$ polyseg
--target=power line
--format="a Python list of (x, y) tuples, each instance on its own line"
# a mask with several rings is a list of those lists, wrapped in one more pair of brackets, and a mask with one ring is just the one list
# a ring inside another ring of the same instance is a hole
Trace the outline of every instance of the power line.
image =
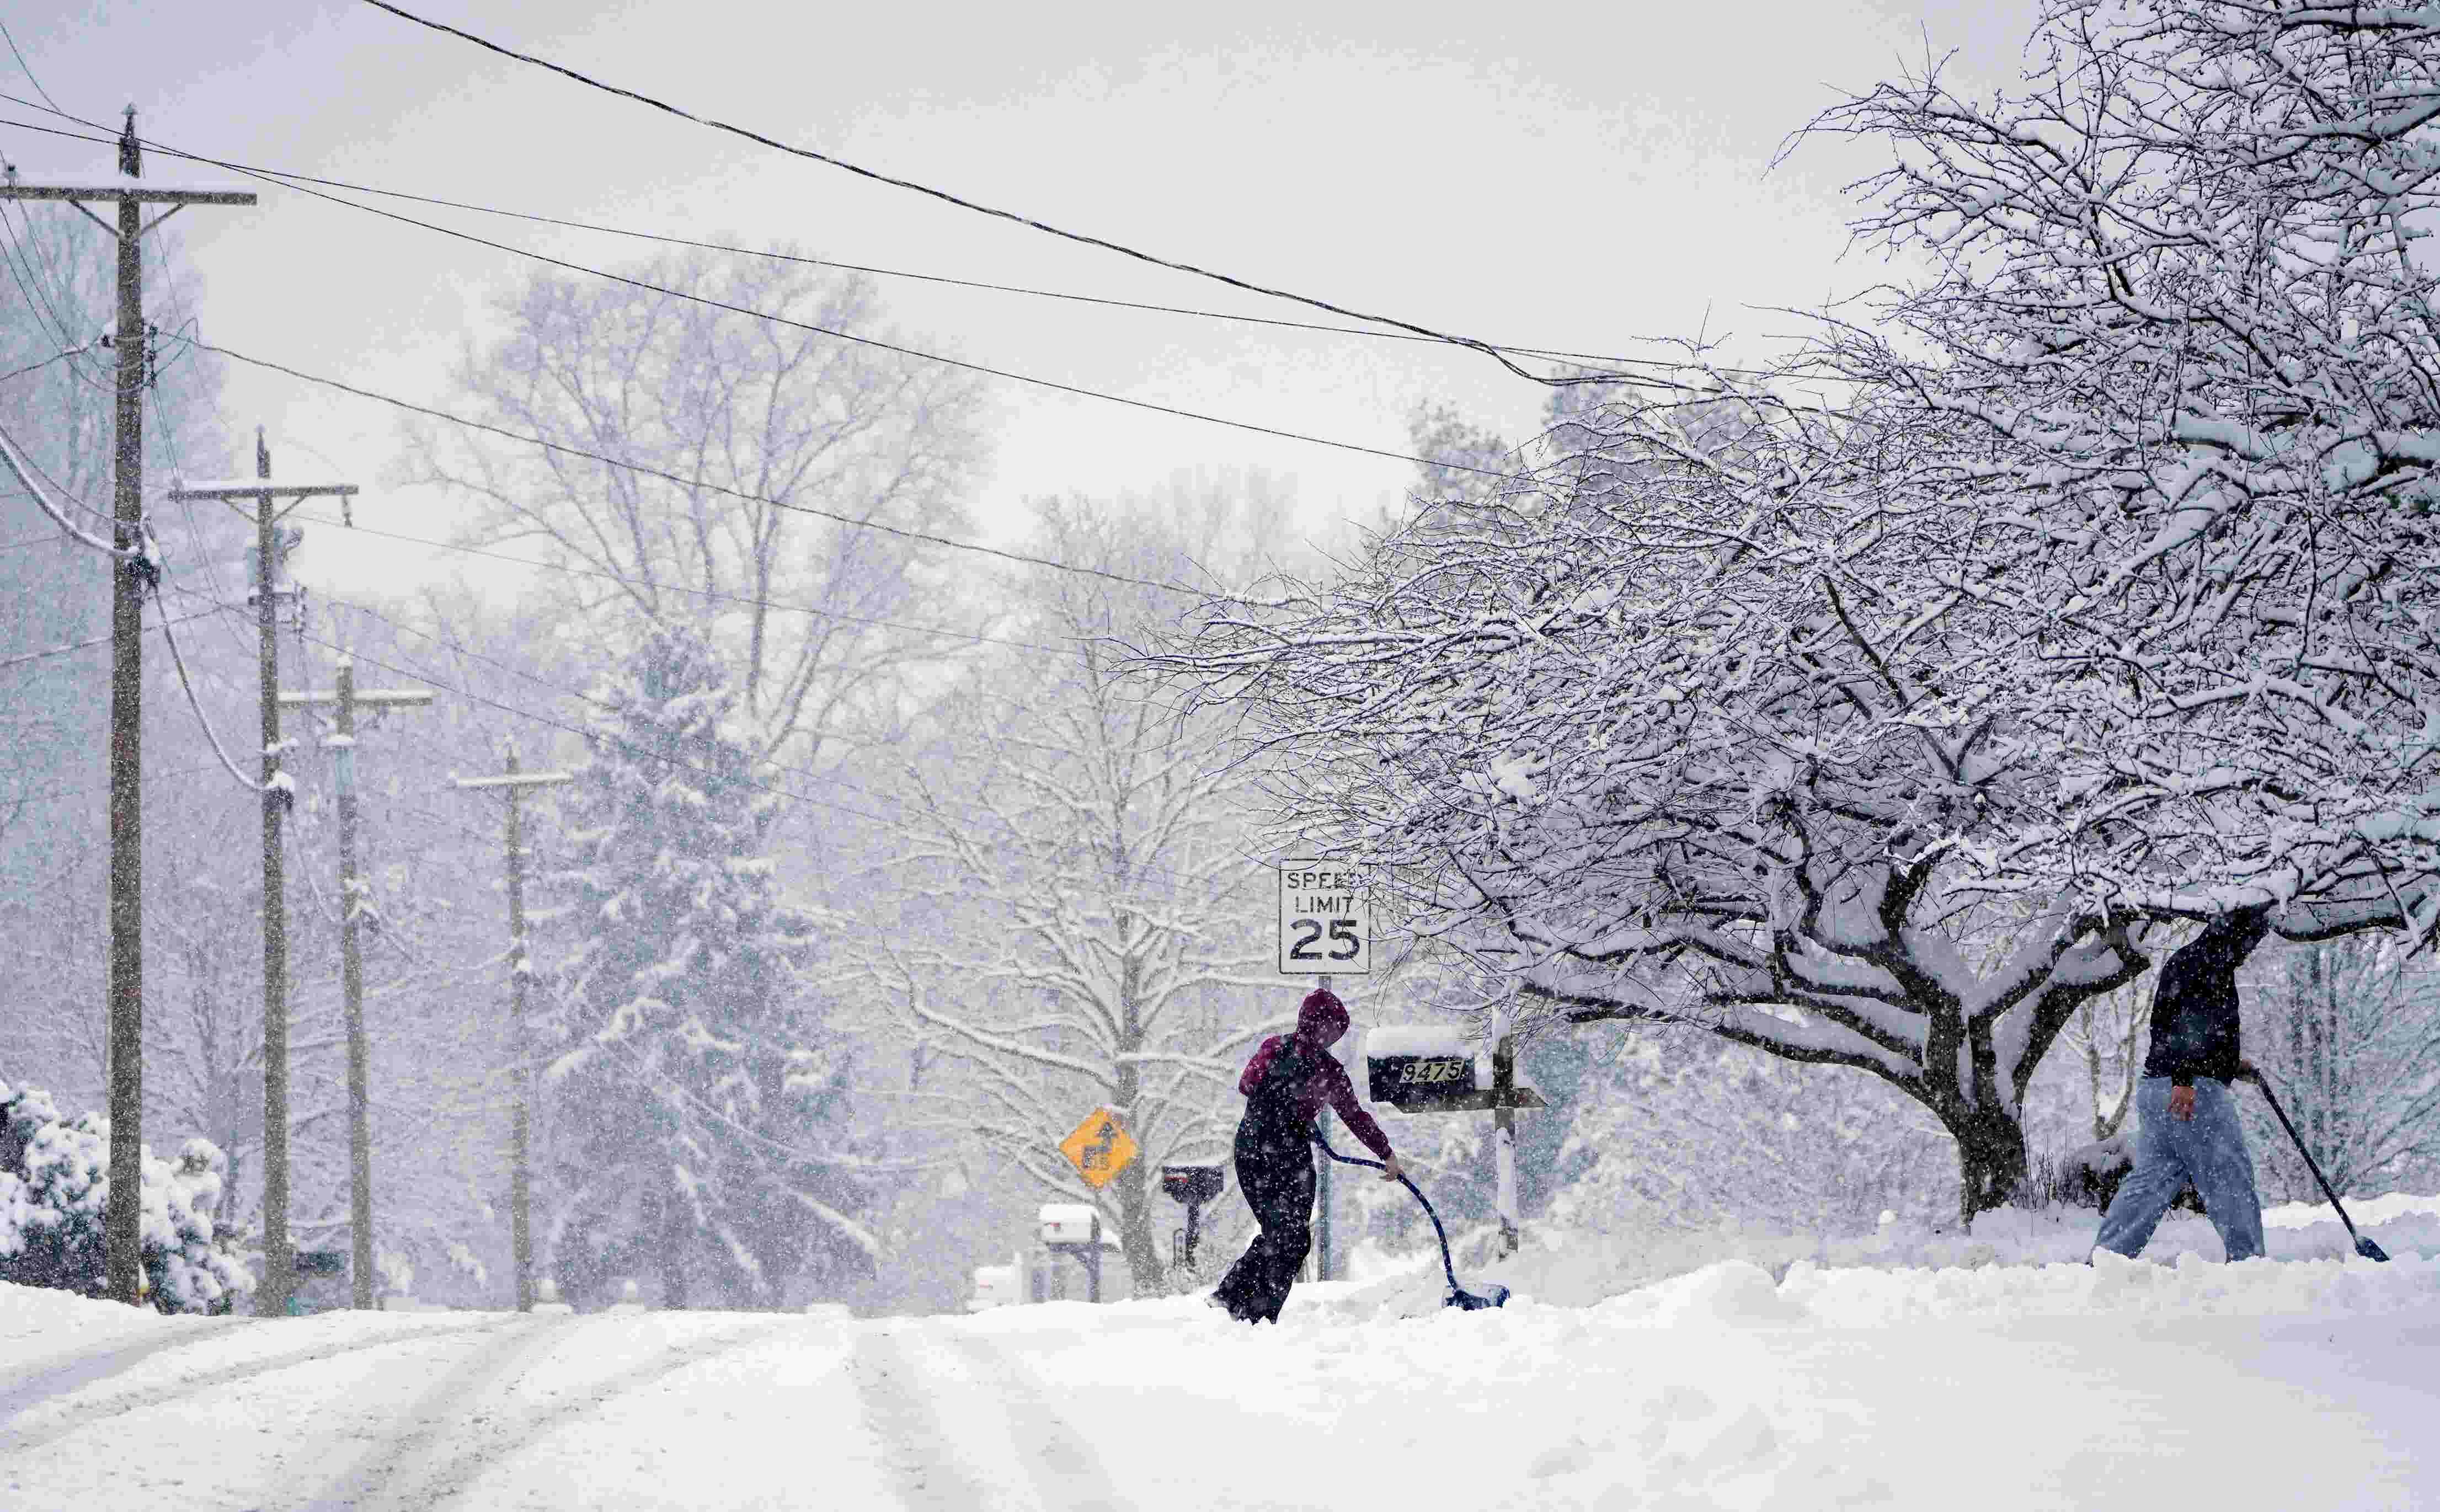
[[(245, 173), (290, 188), (308, 184), (564, 228), (759, 259), (1019, 296), (1307, 332), (1446, 345), (1440, 338), (1419, 333), (1264, 316), (1023, 286), (785, 253), (517, 210), (206, 156), (146, 139), (145, 150)], [(1673, 369), (1684, 366), (1661, 360), (1492, 342), (1498, 351), (1588, 365)], [(1, 124), (75, 140), (115, 145), (116, 137), (5, 119)], [(1606, 376), (1621, 382), (1698, 392), (1682, 381), (1613, 371)], [(1757, 369), (1717, 368), (1706, 371), (1750, 376), (1770, 376)], [(30, 103), (0, 91), (0, 99), (32, 108)], [(65, 119), (80, 119), (53, 110)]]
[[(667, 761), (699, 775), (724, 777), (712, 768), (599, 729), (574, 725), (527, 708), (491, 698), (422, 669), (389, 663), (323, 637), (300, 632), (300, 638), (400, 676), (419, 679), (453, 695), (591, 741), (603, 741), (634, 753)], [(401, 623), (363, 604), (340, 601), (350, 610), (458, 655), (467, 656), (564, 696), (612, 714), (626, 712), (622, 707), (464, 647), (452, 645), (431, 634)], [(885, 815), (746, 778), (737, 778), (742, 784), (782, 799), (841, 813), (887, 827), (896, 822)], [(769, 769), (886, 801), (887, 796), (834, 776), (764, 759), (757, 764)], [(1215, 886), (1214, 880), (1145, 861), (1131, 870), (1208, 887)], [(171, 585), (168, 590), (205, 600), (226, 611), (236, 608), (196, 589), (184, 589)], [(709, 744), (712, 736), (691, 737)]]
[(403, 533), (298, 512), (296, 516), (298, 520), (541, 570), (601, 579), (632, 586), (681, 593), (711, 602), (803, 615), (843, 622), (996, 644), (1062, 656), (1072, 655), (1072, 649), (967, 631), (847, 614), (833, 610), (691, 587), (673, 583), (651, 583), (601, 568), (533, 560), (487, 549)]
[(162, 632), (170, 651), (177, 676), (188, 702), (222, 767), (247, 791), (258, 794), (265, 793), (265, 783), (246, 777), (231, 760), (223, 747), (195, 693), (174, 636), (170, 632), (171, 620), (160, 600), (161, 585), (157, 577), (152, 581), (155, 603), (162, 611)]
[[(79, 785), (60, 786), (20, 795), (5, 802), (20, 805), (71, 797), (106, 795), (110, 791), (108, 783), (97, 785)], [(214, 770), (213, 766), (207, 765), (164, 771), (147, 772), (145, 781), (167, 780), (206, 773)], [(198, 611), (198, 615), (186, 617), (191, 619), (210, 611)]]
[[(302, 192), (384, 218), (568, 271), (591, 276), (649, 292), (972, 372), (1164, 415), (1390, 459), (1511, 481), (1514, 475), (1454, 461), (1438, 461), (1396, 451), (1223, 417), (1090, 388), (916, 349), (884, 339), (753, 309), (527, 249), (315, 189), (300, 189)], [(240, 169), (259, 181), (278, 185), (269, 176)]]
[(59, 108), (33, 72), (7, 28), (4, 22), (0, 22), (0, 39), (5, 39), (21, 70), (45, 101), (50, 101), (54, 110)]
[[(35, 480), (37, 476), (51, 481), (30, 459), (23, 457), (4, 430), (0, 428), (0, 461), (33, 499), (38, 508), (76, 542), (121, 561), (140, 558), (140, 551), (120, 547), (88, 534), (77, 527), (51, 500)], [(63, 497), (91, 513), (101, 515), (99, 512), (62, 491)]]
[(62, 360), (73, 357), (90, 350), (92, 345), (88, 343), (83, 346), (69, 348), (34, 363), (5, 373), (0, 373), (0, 381), (5, 381), (32, 373)]
[(734, 498), (817, 516), (854, 528), (877, 531), (906, 539), (1096, 578), (1193, 597), (1205, 596), (1185, 585), (1160, 582), (955, 539), (846, 515), (810, 506), (775, 499), (531, 436), (245, 354), (193, 337), (179, 338), (196, 349), (411, 412), (558, 453)]
[[(105, 635), (86, 640), (56, 646), (38, 651), (0, 657), (0, 671), (109, 644), (112, 637)], [(186, 623), (211, 614), (213, 610), (200, 610), (172, 621), (165, 616), (160, 626), (166, 634), (168, 626), (174, 623)]]
[(483, 48), (679, 117), (795, 155), (826, 164), (873, 181), (919, 193), (973, 212), (1009, 221), (1065, 240), (1095, 246), (1139, 261), (1210, 279), (1245, 291), (1295, 302), (1345, 317), (1395, 328), (1486, 354), (1518, 377), (1554, 387), (1605, 380), (1599, 377), (1555, 378), (1534, 374), (1518, 366), (1493, 345), (1388, 316), (1372, 315), (1288, 291), (1269, 287), (1189, 263), (1166, 259), (1091, 235), (1069, 231), (1012, 211), (982, 205), (935, 188), (883, 173), (814, 150), (797, 147), (750, 130), (697, 115), (650, 96), (607, 83), (563, 65), (510, 48), (469, 32), (421, 16), (382, 0), (365, 2), (412, 23), (457, 37)]
[[(627, 711), (622, 707), (465, 646), (449, 642), (431, 633), (401, 622), (367, 605), (343, 600), (333, 602), (404, 634), (411, 635), (451, 654), (469, 657), (575, 701), (615, 715)], [(889, 796), (836, 776), (767, 760), (762, 765), (817, 783), (848, 790), (885, 802)], [(777, 788), (764, 788), (775, 794), (885, 823), (891, 821), (855, 808)], [(1210, 879), (1149, 862), (1139, 862), (1133, 870), (1199, 885), (1210, 885)], [(708, 746), (714, 743), (714, 736), (689, 737)], [(402, 672), (402, 675), (423, 676), (427, 675), (410, 670)], [(709, 768), (690, 767), (709, 775)], [(641, 749), (629, 743), (629, 749)]]
[[(170, 149), (177, 155), (232, 170), (262, 182), (291, 189), (381, 218), (406, 225), (574, 273), (580, 273), (645, 291), (906, 356), (1079, 397), (1095, 399), (1141, 410), (1413, 464), (1472, 474), (1505, 481), (1516, 481), (1515, 475), (1451, 460), (1435, 460), (1408, 454), (1244, 421), (1234, 420), (1146, 400), (1128, 397), (927, 351), (839, 328), (819, 325), (654, 283), (650, 280), (561, 259), (316, 189), (285, 183), (265, 172), (232, 163)], [(1172, 585), (1144, 584), (1142, 580), (1120, 579), (1193, 595), (1193, 591)], [(828, 515), (841, 521), (885, 530), (894, 529), (864, 521), (849, 521), (847, 516)], [(500, 434), (547, 446), (556, 444), (501, 430)], [(189, 337), (180, 337), (206, 351), (222, 351)], [(642, 472), (652, 471), (633, 464), (615, 463)], [(573, 455), (591, 456), (572, 448), (560, 448)], [(1119, 576), (1086, 568), (1082, 570), (1107, 577)], [(780, 504), (781, 508), (807, 509), (803, 506)], [(697, 482), (694, 486), (712, 488), (717, 486)], [(460, 424), (478, 424), (458, 419)]]
[[(301, 632), (299, 638), (400, 676), (417, 678), (454, 695), (589, 740), (602, 740), (640, 754), (656, 757), (705, 776), (722, 776), (710, 769), (604, 732), (587, 729), (458, 687), (428, 672), (389, 663), (310, 632)], [(889, 822), (885, 817), (745, 778), (737, 778), (740, 783), (781, 798), (833, 809), (878, 823)], [(168, 590), (209, 601), (221, 609), (234, 611), (238, 606), (218, 601), (195, 589), (179, 589), (173, 586)], [(598, 702), (587, 695), (551, 684), (545, 684), (587, 702)], [(538, 682), (544, 681), (530, 674), (519, 674)], [(792, 772), (796, 768), (778, 767)]]

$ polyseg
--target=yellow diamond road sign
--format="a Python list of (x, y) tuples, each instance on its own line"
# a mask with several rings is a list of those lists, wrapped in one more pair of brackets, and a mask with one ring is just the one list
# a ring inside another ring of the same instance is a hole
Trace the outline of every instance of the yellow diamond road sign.
[(1058, 1146), (1088, 1185), (1098, 1190), (1131, 1163), (1139, 1152), (1137, 1144), (1120, 1125), (1115, 1111), (1105, 1107), (1096, 1109)]

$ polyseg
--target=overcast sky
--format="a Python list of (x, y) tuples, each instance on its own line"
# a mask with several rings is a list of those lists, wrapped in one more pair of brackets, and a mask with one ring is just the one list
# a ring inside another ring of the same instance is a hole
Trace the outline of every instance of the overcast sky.
[[(1636, 356), (1656, 337), (1785, 329), (1750, 306), (1814, 305), (1884, 271), (1846, 247), (1840, 186), (1879, 161), (1860, 144), (1818, 140), (1767, 172), (1780, 141), (1837, 95), (1952, 48), (1965, 79), (2013, 77), (2031, 5), (1773, 0), (1733, 6), (1387, 7), (1301, 4), (783, 7), (735, 0), (637, 0), (623, 7), (408, 0), (404, 8), (766, 135), (1171, 258), (1484, 340)], [(66, 112), (113, 123), (131, 101), (146, 137), (234, 161), (647, 231), (803, 246), (817, 256), (918, 272), (1291, 318), (1330, 318), (1046, 237), (735, 138), (509, 61), (358, 3), (155, 3), (10, 8), (8, 26), (40, 82)], [(1415, 343), (1300, 333), (882, 279), (889, 317), (917, 346), (1079, 387), (1399, 452), (1416, 402), (1439, 398), (1515, 435), (1528, 430), (1546, 394), (1475, 353)], [(446, 368), (464, 344), (486, 342), (484, 298), (529, 276), (530, 261), (269, 188), (255, 209), (195, 208), (181, 215), (206, 340), (414, 400), (447, 403)], [(1289, 476), (1316, 522), (1366, 513), (1408, 486), (1409, 466), (995, 381), (996, 466), (977, 507), (987, 533), (1005, 533), (1029, 495), (1149, 486), (1182, 467), (1244, 463)], [(447, 533), (446, 502), (374, 487), (398, 451), (395, 412), (239, 366), (224, 389), (233, 426), (267, 425), (283, 477), (311, 470), (368, 485), (359, 518), (413, 534)], [(407, 585), (441, 557), (314, 530), (301, 575), (347, 592)], [(579, 263), (629, 266), (651, 250), (621, 239), (415, 207), (413, 212)], [(108, 167), (108, 150), (0, 125), (0, 147), (28, 183)], [(13, 60), (0, 53), (0, 90), (38, 99)], [(59, 122), (0, 103), (0, 120)]]

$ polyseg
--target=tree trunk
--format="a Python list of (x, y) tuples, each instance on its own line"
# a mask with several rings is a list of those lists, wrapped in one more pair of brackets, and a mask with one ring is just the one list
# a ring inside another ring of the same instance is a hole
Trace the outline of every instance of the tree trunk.
[(1139, 1160), (1118, 1179), (1121, 1245), (1134, 1294), (1139, 1298), (1167, 1294), (1169, 1279), (1165, 1261), (1154, 1227), (1151, 1197), (1152, 1176), (1146, 1161)]
[(666, 1200), (662, 1257), (663, 1305), (670, 1310), (683, 1310), (687, 1305), (686, 1248), (690, 1237), (687, 1206), (683, 1197), (673, 1192)]
[(1981, 1107), (1944, 1115), (1943, 1121), (1957, 1143), (1961, 1176), (1961, 1221), (1967, 1226), (1978, 1215), (2007, 1205), (2023, 1188), (2029, 1173), (2029, 1160), (2022, 1124), (2000, 1107)]

